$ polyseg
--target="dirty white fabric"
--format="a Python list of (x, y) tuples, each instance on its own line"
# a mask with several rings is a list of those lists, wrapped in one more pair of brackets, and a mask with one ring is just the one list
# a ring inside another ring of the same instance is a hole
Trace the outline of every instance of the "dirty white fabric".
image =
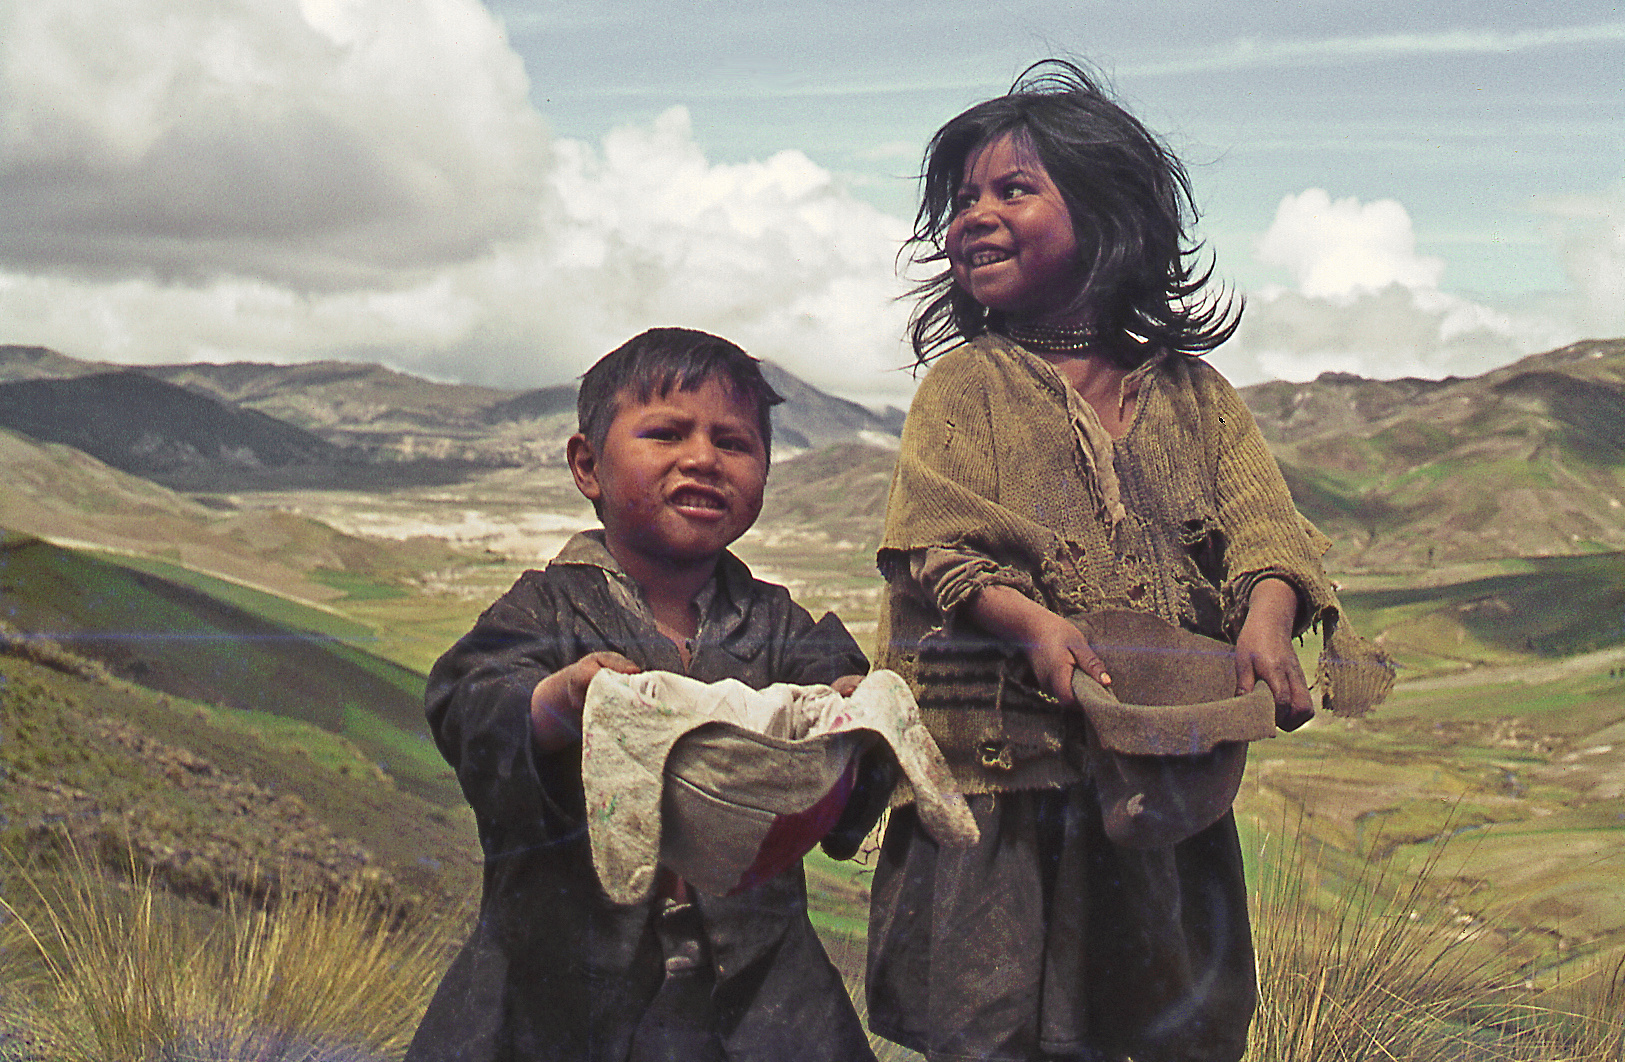
[[(914, 698), (902, 678), (889, 670), (870, 673), (849, 698), (826, 686), (776, 684), (759, 691), (733, 679), (708, 684), (672, 672), (648, 671), (626, 676), (604, 668), (594, 677), (586, 696), (583, 724), (582, 774), (594, 868), (607, 894), (618, 903), (635, 903), (650, 894), (661, 858), (681, 850), (685, 866), (673, 868), (704, 891), (722, 892), (749, 864), (776, 817), (804, 812), (829, 793), (851, 764), (875, 739), (886, 742), (915, 795), (924, 827), (943, 845), (974, 844), (978, 830), (938, 748), (923, 725)], [(700, 792), (706, 803), (722, 811), (685, 830), (684, 820), (663, 824), (683, 837), (663, 839), (662, 806), (668, 787)], [(732, 748), (732, 754), (685, 757), (679, 740), (709, 724), (703, 740), (711, 750)], [(729, 823), (725, 836), (711, 833), (719, 822)]]

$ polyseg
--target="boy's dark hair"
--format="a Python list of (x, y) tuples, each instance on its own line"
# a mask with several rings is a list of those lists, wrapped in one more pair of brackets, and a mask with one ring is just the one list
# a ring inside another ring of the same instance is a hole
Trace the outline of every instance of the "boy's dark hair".
[[(1052, 59), (1031, 65), (1017, 78), (1008, 94), (980, 103), (944, 124), (928, 145), (922, 172), (922, 198), (910, 243), (915, 264), (946, 262), (945, 240), (967, 159), (983, 146), (1010, 134), (1019, 150), (1033, 151), (1065, 199), (1078, 245), (1084, 280), (1070, 310), (1088, 309), (1114, 357), (1128, 368), (1144, 362), (1158, 347), (1199, 355), (1229, 339), (1239, 323), (1240, 307), (1233, 298), (1196, 298), (1212, 276), (1194, 261), (1202, 245), (1190, 243), (1186, 230), (1198, 217), (1185, 168), (1161, 142), (1074, 63)], [(919, 300), (910, 323), (910, 336), (918, 363), (923, 365), (951, 345), (1003, 326), (1003, 315), (983, 307), (956, 285), (948, 268), (913, 289)]]
[(696, 389), (712, 378), (718, 379), (736, 398), (754, 402), (766, 460), (771, 456), (771, 407), (784, 400), (762, 376), (760, 362), (730, 341), (701, 331), (671, 327), (650, 329), (636, 336), (600, 359), (582, 377), (577, 397), (578, 427), (596, 454), (601, 454), (623, 390), (641, 403), (670, 393), (674, 387), (682, 392)]

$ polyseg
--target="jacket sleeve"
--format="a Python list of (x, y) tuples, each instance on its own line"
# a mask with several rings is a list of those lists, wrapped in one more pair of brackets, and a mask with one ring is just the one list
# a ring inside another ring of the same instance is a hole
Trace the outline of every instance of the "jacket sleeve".
[(843, 676), (867, 674), (869, 661), (840, 619), (830, 611), (815, 623), (806, 610), (789, 599), (788, 591), (784, 591), (781, 645), (770, 681), (804, 685), (830, 683)]
[(544, 757), (533, 748), (529, 709), (532, 690), (541, 680), (572, 661), (570, 640), (550, 594), (527, 573), (480, 617), (473, 629), (437, 661), (428, 678), (425, 711), (437, 746), (455, 772), (466, 799), (482, 823), (525, 824), (553, 830), (578, 828), (579, 774), (568, 765), (579, 753), (579, 745)]

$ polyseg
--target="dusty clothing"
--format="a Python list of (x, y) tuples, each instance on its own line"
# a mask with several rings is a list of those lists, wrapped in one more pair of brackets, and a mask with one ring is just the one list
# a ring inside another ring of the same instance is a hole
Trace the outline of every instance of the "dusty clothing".
[[(1380, 699), (1392, 677), (1385, 660), (1345, 627), (1319, 559), (1326, 541), (1302, 520), (1249, 412), (1233, 389), (1203, 361), (1179, 355), (1157, 356), (1124, 381), (1138, 403), (1128, 432), (1113, 441), (1092, 409), (1049, 364), (1002, 337), (987, 334), (937, 360), (918, 390), (907, 421), (878, 561), (889, 585), (879, 632), (879, 663), (912, 681), (928, 725), (946, 747), (966, 708), (1043, 711), (1024, 660), (1011, 646), (994, 649), (957, 608), (985, 584), (1011, 585), (1064, 617), (1102, 609), (1145, 610), (1202, 635), (1234, 641), (1253, 585), (1265, 576), (1281, 577), (1299, 590), (1299, 630), (1318, 623), (1329, 639), (1318, 684), (1331, 708), (1358, 714)], [(1256, 997), (1241, 859), (1232, 815), (1171, 849), (1121, 849), (1105, 839), (1093, 788), (1078, 757), (1066, 754), (1072, 718), (1056, 721), (1055, 754), (1013, 762), (966, 760), (953, 765), (977, 815), (982, 840), (971, 850), (940, 849), (918, 830), (907, 807), (894, 814), (873, 886), (868, 984), (872, 1029), (938, 1059), (1034, 1059), (1040, 1051), (1104, 1058), (1223, 1060), (1241, 1056)]]
[[(592, 533), (576, 536), (544, 570), (526, 572), (437, 663), (428, 680), (429, 724), (476, 815), (485, 863), (479, 924), (447, 973), (407, 1054), (411, 1060), (618, 1062), (627, 1058), (635, 1031), (663, 982), (662, 949), (653, 920), (656, 900), (617, 907), (603, 892), (591, 867), (578, 744), (551, 754), (536, 751), (530, 735), (530, 692), (544, 677), (594, 651), (616, 651), (647, 668), (683, 673), (677, 648), (659, 632), (640, 595)], [(835, 1061), (873, 1058), (841, 981), (807, 919), (804, 877), (800, 865), (732, 898), (696, 894), (714, 988), (708, 993), (719, 1050), (728, 1059)], [(734, 677), (754, 687), (780, 682), (816, 684), (868, 670), (865, 657), (833, 614), (815, 623), (781, 587), (754, 580), (741, 562), (725, 553), (715, 579), (699, 601), (702, 619), (686, 673), (705, 682)]]

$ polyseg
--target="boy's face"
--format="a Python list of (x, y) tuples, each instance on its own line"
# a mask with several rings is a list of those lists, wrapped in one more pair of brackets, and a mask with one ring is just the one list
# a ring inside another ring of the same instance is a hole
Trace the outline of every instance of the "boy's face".
[(761, 509), (767, 473), (766, 449), (757, 424), (757, 412), (752, 401), (738, 398), (715, 376), (689, 392), (674, 388), (667, 394), (642, 402), (622, 391), (601, 452), (595, 453), (582, 435), (570, 440), (570, 463), (579, 490), (598, 505), (610, 552), (630, 571), (647, 563), (666, 567), (713, 559), (753, 524)]

